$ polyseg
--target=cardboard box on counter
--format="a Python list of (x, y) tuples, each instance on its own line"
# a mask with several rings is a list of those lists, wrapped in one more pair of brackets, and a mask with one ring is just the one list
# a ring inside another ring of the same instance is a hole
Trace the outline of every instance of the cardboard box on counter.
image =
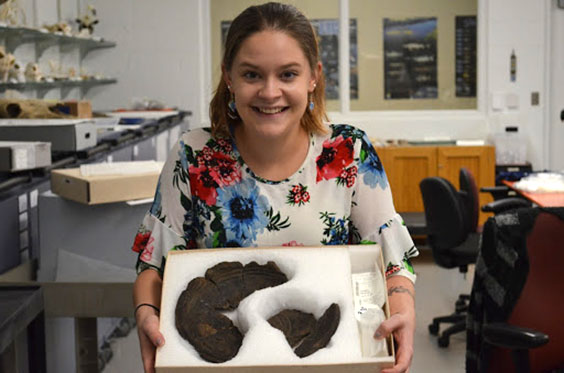
[[(241, 373), (267, 372), (280, 373), (294, 372), (323, 373), (376, 373), (395, 364), (395, 352), (391, 337), (385, 341), (386, 351), (382, 357), (363, 357), (359, 350), (361, 342), (349, 338), (360, 338), (353, 329), (357, 329), (356, 306), (352, 306), (351, 294), (356, 294), (358, 289), (353, 289), (352, 277), (358, 275), (377, 274), (373, 278), (374, 287), (384, 304), (382, 308), (386, 318), (390, 316), (381, 248), (377, 245), (354, 245), (347, 246), (241, 248), (208, 249), (171, 251), (167, 257), (162, 292), (160, 322), (160, 330), (167, 342), (163, 347), (157, 349), (155, 366), (157, 373), (187, 372), (192, 373), (220, 373), (224, 372)], [(197, 276), (203, 276), (209, 266), (223, 262), (238, 261), (245, 265), (253, 260), (262, 265), (268, 261), (274, 261), (279, 268), (288, 275), (288, 282), (275, 287), (263, 289), (249, 295), (256, 298), (243, 300), (231, 318), (237, 320), (236, 327), (240, 324), (250, 329), (245, 333), (242, 345), (238, 353), (232, 360), (217, 364), (204, 361), (189, 343), (180, 336), (175, 325), (175, 309), (179, 294), (186, 288), (187, 283)], [(285, 346), (284, 336), (275, 334), (265, 321), (281, 308), (316, 313), (312, 308), (325, 308), (325, 303), (337, 302), (340, 307), (340, 324), (328, 345), (311, 355), (301, 359)], [(248, 326), (247, 313), (253, 314), (254, 320)], [(350, 270), (344, 266), (350, 263)]]
[(26, 142), (0, 141), (0, 171), (5, 171), (12, 172), (32, 169), (44, 167), (51, 164), (51, 144), (44, 142)]
[(78, 118), (85, 118), (87, 119), (92, 118), (92, 109), (90, 101), (64, 101), (60, 110), (66, 113), (74, 116)]
[[(149, 168), (147, 172), (135, 173), (111, 174), (91, 174), (85, 177), (80, 168), (73, 168), (71, 169), (59, 169), (51, 171), (51, 188), (52, 192), (70, 200), (90, 205), (150, 198), (154, 196), (158, 180), (160, 173), (160, 169), (153, 169)], [(122, 162), (132, 164), (137, 162)], [(100, 164), (96, 165), (85, 165), (88, 166), (99, 166)], [(101, 164), (102, 165), (113, 165), (111, 164)], [(162, 163), (158, 165), (162, 167)]]

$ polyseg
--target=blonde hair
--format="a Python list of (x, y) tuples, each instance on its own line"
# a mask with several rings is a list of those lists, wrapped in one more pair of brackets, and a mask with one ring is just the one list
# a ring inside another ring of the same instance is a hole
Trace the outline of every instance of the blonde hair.
[[(229, 29), (226, 39), (222, 63), (226, 70), (230, 71), (234, 60), (242, 44), (248, 38), (259, 31), (270, 30), (284, 32), (298, 42), (310, 66), (312, 73), (316, 70), (319, 60), (319, 53), (317, 39), (311, 24), (305, 16), (297, 9), (291, 5), (276, 3), (268, 3), (263, 5), (253, 6), (246, 9), (234, 19)], [(235, 125), (241, 122), (240, 118), (233, 119), (229, 115), (228, 103), (231, 99), (231, 94), (224, 79), (220, 79), (216, 90), (210, 104), (210, 116), (212, 133), (213, 137), (222, 136), (229, 136), (229, 125)], [(323, 121), (328, 119), (325, 109), (325, 79), (321, 70), (314, 92), (310, 94), (310, 99), (314, 104), (313, 110), (306, 109), (300, 121), (300, 125), (308, 132), (322, 134), (329, 131)]]

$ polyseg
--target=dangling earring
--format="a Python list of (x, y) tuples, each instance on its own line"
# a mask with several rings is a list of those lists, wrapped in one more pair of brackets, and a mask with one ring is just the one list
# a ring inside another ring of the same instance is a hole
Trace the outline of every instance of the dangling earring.
[(231, 99), (228, 103), (228, 110), (229, 108), (227, 115), (232, 119), (238, 119), (239, 117), (237, 112), (236, 105), (234, 97), (234, 95), (231, 91), (231, 86), (228, 86), (228, 88), (231, 93)]
[[(310, 92), (308, 96), (309, 100), (309, 103), (308, 108), (311, 113), (314, 109), (315, 105), (313, 99), (313, 91), (311, 94)], [(316, 88), (316, 84), (314, 82), (314, 89)]]

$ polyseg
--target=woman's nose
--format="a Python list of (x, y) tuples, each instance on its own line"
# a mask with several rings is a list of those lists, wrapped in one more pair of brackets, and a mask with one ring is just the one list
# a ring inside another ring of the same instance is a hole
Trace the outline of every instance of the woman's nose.
[(268, 99), (273, 98), (275, 98), (279, 96), (281, 91), (280, 88), (279, 83), (276, 79), (272, 78), (264, 79), (264, 83), (259, 92), (260, 97)]

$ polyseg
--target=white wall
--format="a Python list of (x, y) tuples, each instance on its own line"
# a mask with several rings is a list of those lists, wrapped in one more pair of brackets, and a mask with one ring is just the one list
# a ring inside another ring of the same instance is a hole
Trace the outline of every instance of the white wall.
[(102, 71), (118, 79), (118, 85), (100, 87), (91, 90), (87, 97), (92, 100), (95, 107), (111, 109), (129, 105), (131, 99), (145, 97), (162, 101), (168, 105), (193, 111), (192, 123), (200, 123), (200, 112), (199, 107), (201, 67), (199, 61), (200, 12), (198, 1), (168, 0), (161, 2), (146, 0), (93, 0), (87, 1), (97, 8), (100, 21), (96, 29), (96, 34), (116, 42), (118, 46), (114, 49), (91, 52), (88, 58), (88, 65), (95, 71)]
[[(371, 137), (388, 138), (421, 139), (425, 137), (484, 138), (502, 130), (507, 125), (517, 125), (527, 138), (528, 158), (536, 169), (548, 167), (549, 147), (547, 109), (549, 89), (549, 62), (546, 58), (550, 44), (549, 26), (546, 21), (550, 19), (550, 0), (479, 0), (479, 89), (482, 94), (477, 111), (394, 113), (330, 113), (332, 121), (352, 123), (364, 128)], [(209, 60), (209, 0), (167, 0), (159, 3), (149, 0), (61, 0), (60, 13), (68, 17), (89, 2), (97, 8), (100, 21), (95, 34), (117, 42), (117, 48), (91, 51), (83, 62), (91, 72), (100, 72), (118, 79), (118, 84), (90, 89), (86, 97), (92, 100), (95, 109), (110, 109), (127, 106), (132, 98), (143, 97), (158, 99), (170, 105), (193, 111), (192, 126), (208, 124), (207, 105), (210, 94), (211, 67)], [(44, 23), (43, 19), (53, 21), (57, 16), (57, 0), (21, 0), (29, 8), (36, 8), (37, 24)], [(494, 94), (504, 99), (510, 93), (518, 96), (518, 108), (508, 108), (505, 104), (497, 111), (491, 106)], [(509, 60), (512, 49), (517, 54), (517, 81), (513, 83), (509, 80)], [(540, 106), (531, 106), (531, 94), (535, 91), (540, 93)]]

